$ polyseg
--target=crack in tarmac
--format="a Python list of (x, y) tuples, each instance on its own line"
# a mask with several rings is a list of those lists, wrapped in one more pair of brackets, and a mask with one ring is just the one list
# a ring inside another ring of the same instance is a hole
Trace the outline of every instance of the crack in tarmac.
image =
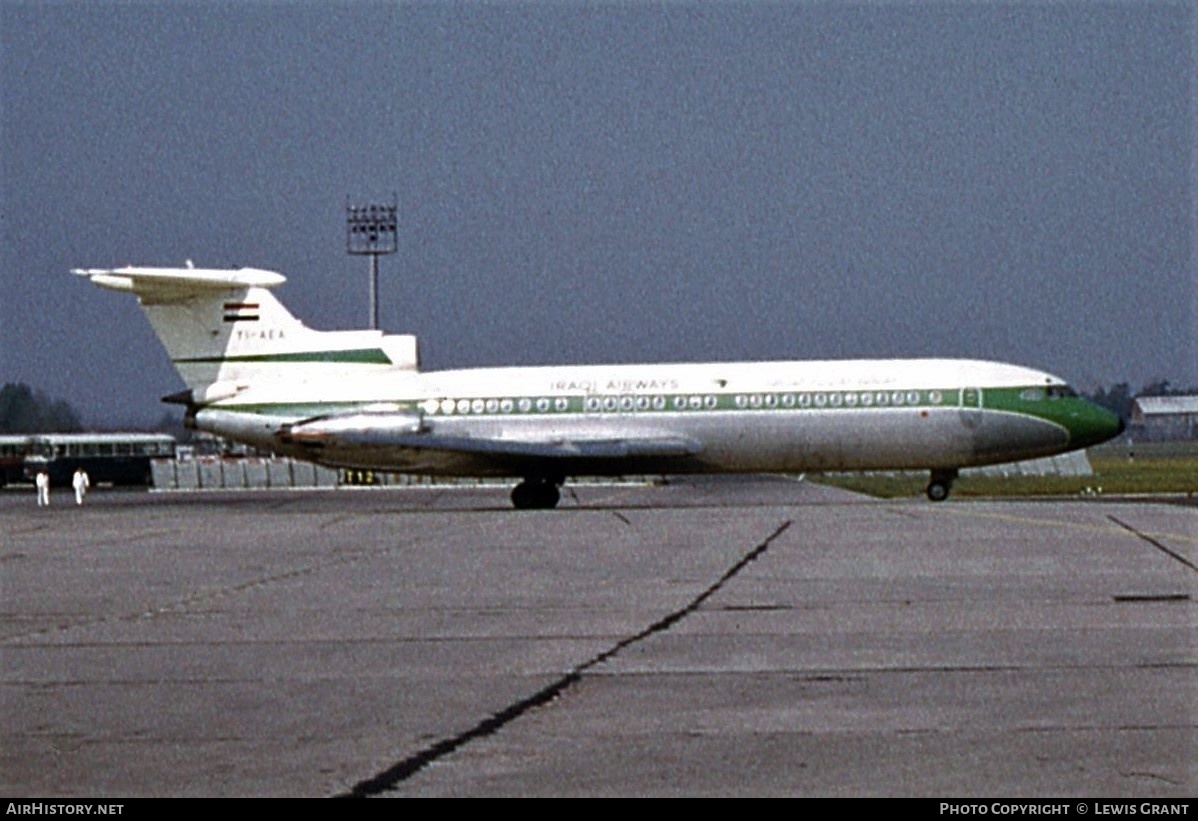
[(1124, 522), (1113, 515), (1108, 515), (1107, 519), (1148, 543), (1175, 560), (1179, 562), (1192, 570), (1198, 571), (1198, 566), (1185, 557), (1161, 543), (1161, 542), (1144, 533), (1132, 526)]
[(794, 520), (786, 520), (761, 542), (734, 564), (716, 581), (685, 605), (572, 669), (550, 685), (488, 717), (464, 732), (437, 742), (400, 761), (372, 777), (359, 782), (348, 792), (335, 797), (369, 797), (393, 790), (400, 784), (431, 764), (476, 740), (493, 734), (533, 709), (551, 702), (579, 681), (587, 671), (613, 658), (623, 650), (649, 637), (669, 629), (692, 613), (748, 565), (766, 552), (772, 543), (790, 527)]

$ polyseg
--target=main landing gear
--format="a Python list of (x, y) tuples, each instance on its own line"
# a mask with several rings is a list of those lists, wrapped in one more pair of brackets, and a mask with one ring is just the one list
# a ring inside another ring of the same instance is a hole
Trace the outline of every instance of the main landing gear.
[(955, 468), (951, 470), (935, 470), (931, 471), (930, 481), (926, 489), (926, 495), (930, 501), (939, 502), (946, 500), (950, 494), (952, 483), (959, 473)]
[(533, 477), (525, 480), (516, 486), (511, 493), (511, 500), (514, 507), (518, 509), (552, 509), (556, 507), (560, 498), (559, 488), (564, 480), (557, 480), (540, 477)]

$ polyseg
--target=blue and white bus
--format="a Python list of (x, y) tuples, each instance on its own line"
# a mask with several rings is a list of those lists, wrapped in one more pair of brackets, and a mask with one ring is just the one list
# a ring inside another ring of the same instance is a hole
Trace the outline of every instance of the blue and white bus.
[(92, 485), (107, 483), (115, 485), (147, 486), (152, 483), (151, 461), (155, 459), (172, 459), (175, 455), (175, 438), (166, 434), (130, 433), (83, 433), (79, 434), (31, 434), (28, 453), (24, 458), (23, 472), (26, 480), (31, 481), (42, 470), (49, 472), (52, 486), (69, 486), (75, 470), (81, 468), (88, 473)]
[(24, 472), (24, 461), (31, 451), (32, 445), (35, 437), (27, 434), (17, 435), (0, 435), (0, 487), (15, 483), (27, 482)]

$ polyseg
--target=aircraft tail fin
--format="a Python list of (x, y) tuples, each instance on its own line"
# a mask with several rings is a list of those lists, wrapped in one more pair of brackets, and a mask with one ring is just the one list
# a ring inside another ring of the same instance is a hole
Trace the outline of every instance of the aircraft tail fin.
[(236, 395), (254, 384), (278, 380), (301, 381), (336, 378), (375, 371), (418, 370), (417, 338), (407, 335), (385, 335), (380, 331), (318, 331), (310, 329), (290, 313), (269, 290), (286, 281), (282, 274), (253, 268), (221, 269), (126, 267), (114, 269), (76, 269), (72, 272), (106, 288), (134, 294), (190, 392), (190, 404), (202, 405)]

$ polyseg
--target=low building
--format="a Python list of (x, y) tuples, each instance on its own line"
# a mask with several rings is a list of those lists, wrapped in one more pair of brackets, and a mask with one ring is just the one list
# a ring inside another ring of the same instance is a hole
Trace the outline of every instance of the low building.
[(1129, 434), (1134, 440), (1142, 441), (1181, 440), (1198, 438), (1198, 395), (1180, 395), (1176, 396), (1141, 396), (1134, 399), (1129, 422)]

